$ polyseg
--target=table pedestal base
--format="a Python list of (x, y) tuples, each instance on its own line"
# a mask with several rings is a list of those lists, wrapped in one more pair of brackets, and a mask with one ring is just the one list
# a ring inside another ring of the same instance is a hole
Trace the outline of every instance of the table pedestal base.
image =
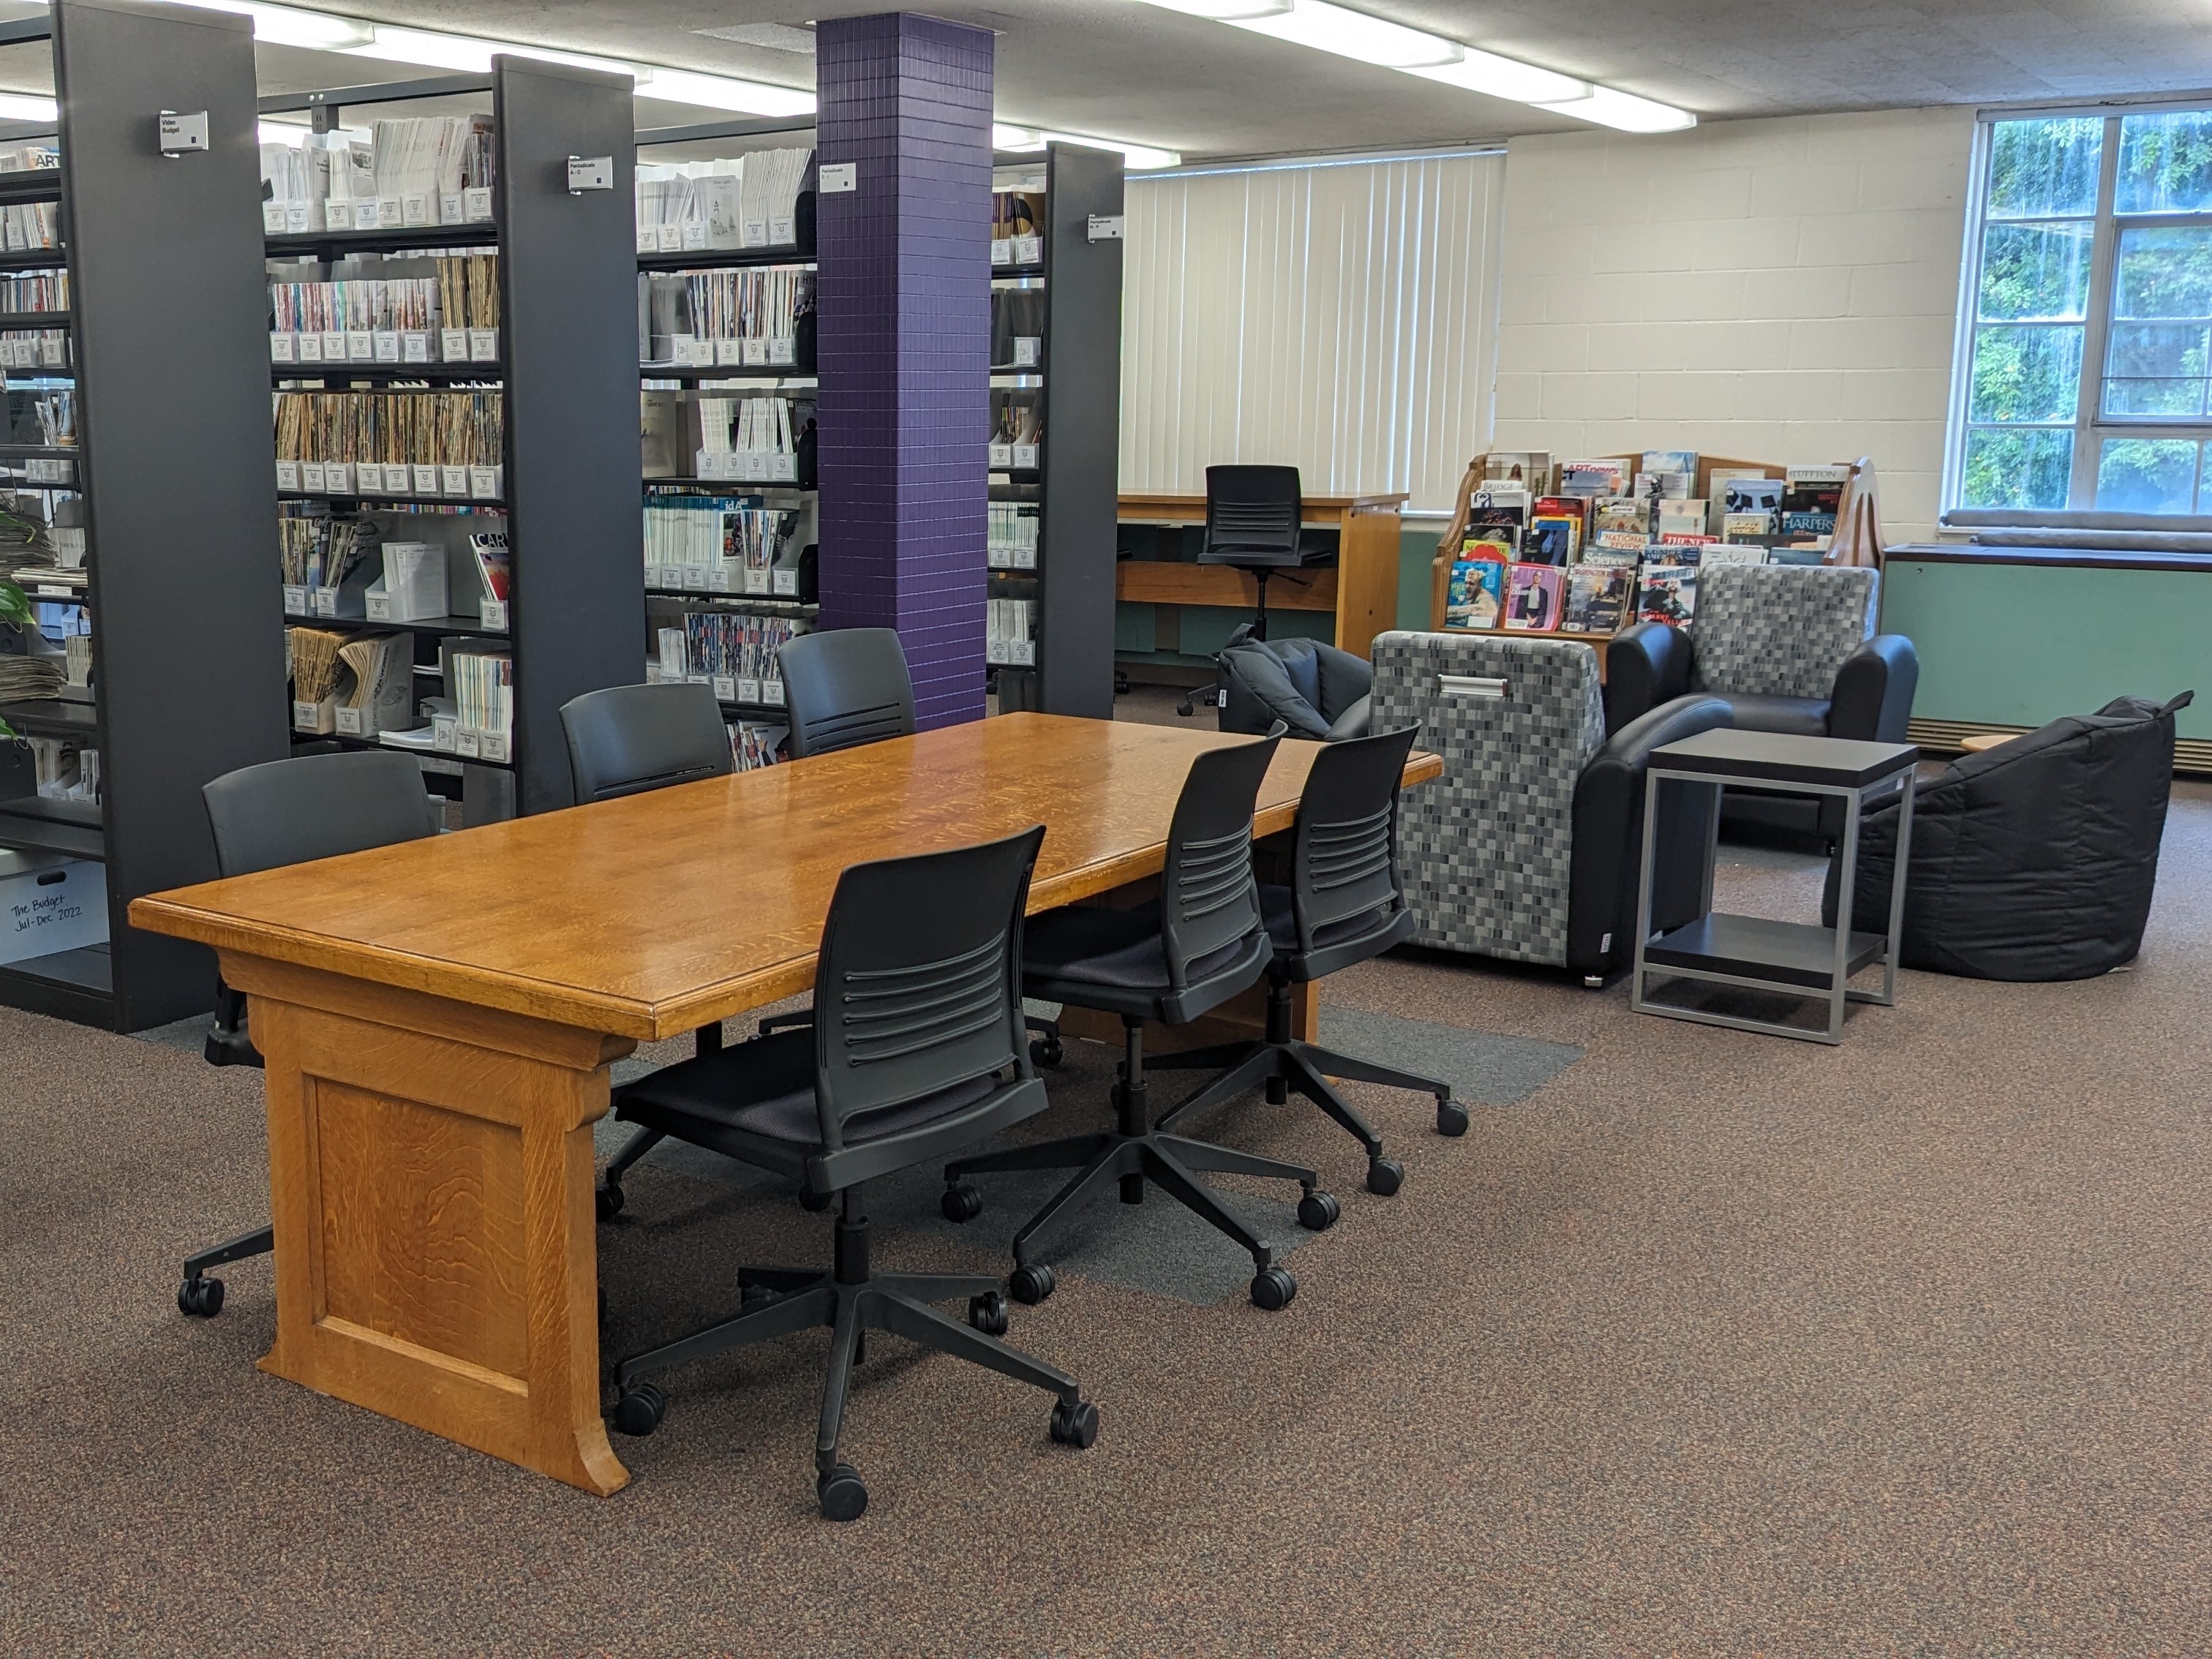
[(250, 998), (251, 1037), (265, 1059), (278, 1330), (263, 1370), (603, 1496), (627, 1483), (600, 1417), (592, 1124), (610, 1109), (609, 1066), (635, 1046), (632, 1042), (226, 951), (224, 980)]

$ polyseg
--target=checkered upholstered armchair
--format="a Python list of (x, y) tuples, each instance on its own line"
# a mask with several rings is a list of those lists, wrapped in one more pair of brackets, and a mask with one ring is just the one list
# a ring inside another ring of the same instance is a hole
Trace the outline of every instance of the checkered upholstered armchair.
[[(1912, 641), (1902, 635), (1875, 635), (1880, 574), (1867, 567), (1721, 565), (1701, 574), (1694, 623), (1687, 631), (1661, 623), (1637, 623), (1609, 642), (1606, 721), (1615, 732), (1679, 697), (1704, 696), (1724, 701), (1738, 729), (1903, 743), (1918, 678)], [(1734, 829), (1755, 824), (1805, 834), (1837, 831), (1815, 802), (1753, 792), (1735, 792), (1728, 797), (1727, 820)]]
[[(1599, 982), (1632, 960), (1646, 763), (1651, 749), (1729, 722), (1727, 705), (1717, 698), (1685, 697), (1607, 736), (1595, 651), (1587, 644), (1514, 635), (1386, 632), (1373, 645), (1372, 726), (1378, 732), (1419, 724), (1416, 744), (1443, 757), (1444, 776), (1405, 792), (1401, 808), (1400, 858), (1407, 906), (1417, 921), (1413, 943), (1567, 969)], [(1702, 858), (1715, 791), (1674, 787), (1661, 800), (1662, 860), (1655, 879), (1655, 923), (1667, 927), (1692, 919), (1702, 909)]]
[(1909, 638), (1875, 633), (1880, 574), (1867, 567), (1721, 565), (1701, 574), (1694, 623), (1687, 631), (1661, 623), (1637, 623), (1610, 642), (1607, 659), (1607, 725), (1613, 732), (1679, 695), (1717, 696), (1728, 701), (1738, 728), (1895, 742), (1904, 742), (1917, 677), (1917, 656)]

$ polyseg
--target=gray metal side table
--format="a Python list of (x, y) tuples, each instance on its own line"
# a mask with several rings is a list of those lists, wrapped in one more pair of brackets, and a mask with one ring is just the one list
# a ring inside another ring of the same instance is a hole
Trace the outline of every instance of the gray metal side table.
[[(1846, 1004), (1852, 1000), (1893, 1006), (1911, 823), (1916, 746), (1718, 728), (1652, 751), (1647, 775), (1632, 1008), (1638, 1012), (1833, 1044), (1841, 1042)], [(1845, 804), (1836, 927), (1713, 912), (1718, 813), (1711, 813), (1705, 859), (1703, 915), (1655, 938), (1650, 927), (1656, 817), (1650, 807), (1662, 785), (1668, 781), (1839, 799)], [(1648, 975), (1729, 985), (1827, 1002), (1826, 1030), (1678, 1006), (1647, 999)], [(1901, 796), (1893, 890), (1887, 931), (1878, 935), (1850, 928), (1860, 822), (1865, 809)], [(1852, 975), (1878, 963), (1883, 969), (1881, 992), (1853, 990), (1847, 984)]]

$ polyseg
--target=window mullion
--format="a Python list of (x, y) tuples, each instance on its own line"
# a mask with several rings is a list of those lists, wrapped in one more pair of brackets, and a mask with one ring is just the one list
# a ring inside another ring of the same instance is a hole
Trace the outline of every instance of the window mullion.
[(2112, 302), (2116, 283), (2118, 234), (2114, 210), (2121, 137), (2119, 116), (2106, 118), (2092, 247), (2091, 281), (2085, 321), (2069, 505), (2077, 511), (2094, 507), (2099, 446), (2093, 434), (2102, 406), (2102, 390), (2108, 356)]

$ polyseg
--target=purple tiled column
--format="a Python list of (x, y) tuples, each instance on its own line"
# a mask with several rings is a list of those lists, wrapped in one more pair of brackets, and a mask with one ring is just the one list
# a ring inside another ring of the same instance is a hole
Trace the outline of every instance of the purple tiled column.
[(915, 680), (918, 719), (924, 729), (980, 718), (984, 714), (990, 175), (994, 38), (988, 31), (915, 15), (896, 14), (824, 20), (817, 27), (818, 162), (856, 167), (857, 189), (817, 198), (820, 592), (823, 627), (890, 626), (900, 632)]

